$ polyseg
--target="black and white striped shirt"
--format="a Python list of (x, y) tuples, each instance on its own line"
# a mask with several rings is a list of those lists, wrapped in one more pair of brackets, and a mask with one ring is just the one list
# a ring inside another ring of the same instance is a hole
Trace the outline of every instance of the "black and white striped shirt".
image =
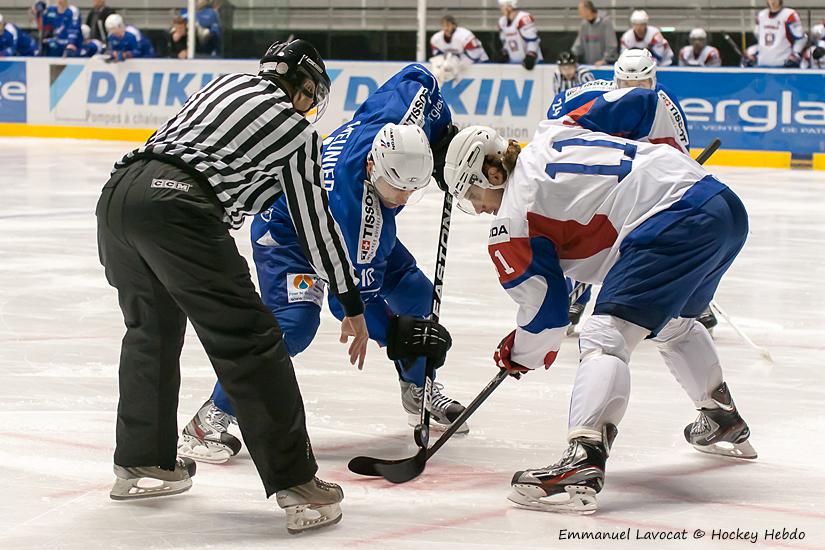
[(566, 80), (562, 75), (558, 66), (553, 76), (554, 95), (590, 81), (596, 80), (593, 74), (589, 69), (583, 67), (578, 67), (575, 75), (572, 80)]
[(314, 127), (294, 109), (287, 94), (274, 83), (261, 77), (244, 74), (229, 74), (218, 78), (190, 97), (179, 112), (158, 129), (143, 146), (129, 153), (114, 166), (116, 170), (139, 158), (161, 158), (181, 167), (200, 179), (208, 181), (224, 210), (224, 221), (234, 229), (242, 226), (245, 216), (257, 214), (270, 206), (283, 191), (302, 248), (317, 274), (330, 284), (331, 291), (339, 297), (348, 315), (359, 313), (362, 306), (357, 289), (357, 279), (339, 227), (329, 211), (327, 192), (322, 188), (320, 139)]

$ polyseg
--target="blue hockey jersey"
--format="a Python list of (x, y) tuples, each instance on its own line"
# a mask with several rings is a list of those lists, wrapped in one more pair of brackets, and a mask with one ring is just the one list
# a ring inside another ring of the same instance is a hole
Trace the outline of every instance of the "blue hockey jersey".
[(44, 13), (42, 19), (43, 32), (45, 38), (44, 45), (46, 56), (72, 56), (76, 55), (82, 44), (81, 21), (79, 8), (70, 4), (65, 11), (60, 14), (58, 6), (49, 6)]
[[(341, 228), (352, 261), (360, 275), (360, 287), (365, 303), (378, 294), (381, 288), (388, 258), (396, 244), (395, 216), (401, 209), (385, 208), (367, 185), (366, 163), (373, 139), (386, 123), (416, 124), (422, 127), (432, 143), (438, 141), (451, 120), (451, 114), (432, 74), (420, 64), (413, 64), (404, 68), (375, 91), (355, 112), (352, 120), (335, 130), (324, 140), (322, 150), (322, 169), (324, 185), (329, 194), (330, 210)], [(253, 243), (275, 242), (283, 246), (297, 242), (294, 226), (287, 209), (286, 202), (282, 196), (269, 211), (255, 217), (251, 230)]]
[(16, 25), (6, 22), (0, 36), (0, 56), (6, 57), (11, 56), (32, 56), (37, 55), (37, 47), (35, 39), (31, 37), (28, 33), (21, 31)]
[(150, 41), (135, 27), (131, 25), (127, 25), (122, 38), (110, 33), (107, 39), (110, 53), (119, 61), (131, 58), (151, 58), (155, 56), (154, 49)]
[(639, 88), (629, 88), (617, 89), (611, 80), (595, 80), (559, 93), (555, 96), (547, 113), (548, 119), (570, 124), (576, 124), (587, 129), (644, 142), (669, 144), (681, 152), (688, 153), (690, 144), (685, 114), (676, 97), (659, 83), (654, 90)]

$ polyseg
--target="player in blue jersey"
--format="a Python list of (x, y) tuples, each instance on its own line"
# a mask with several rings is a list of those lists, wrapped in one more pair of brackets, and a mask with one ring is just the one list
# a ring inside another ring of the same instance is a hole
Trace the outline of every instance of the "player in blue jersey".
[(140, 30), (131, 25), (125, 25), (122, 16), (116, 13), (108, 16), (105, 22), (106, 31), (108, 35), (107, 39), (108, 45), (107, 52), (112, 62), (118, 62), (133, 58), (151, 58), (155, 57), (154, 49), (151, 43), (143, 34)]
[[(76, 6), (68, 4), (68, 0), (58, 0), (56, 5), (47, 7), (42, 15), (43, 49), (44, 55), (55, 57), (72, 57), (77, 56), (82, 43), (80, 11)], [(39, 1), (35, 9), (39, 10), (43, 5)]]
[(27, 33), (21, 30), (15, 25), (9, 22), (5, 21), (4, 17), (0, 14), (0, 57), (21, 56), (33, 56), (37, 55), (37, 45), (35, 40)]
[[(354, 114), (353, 119), (340, 127), (324, 140), (321, 166), (332, 214), (342, 229), (350, 258), (360, 276), (360, 286), (370, 337), (383, 347), (387, 342), (388, 325), (393, 314), (426, 317), (431, 313), (433, 284), (417, 266), (416, 260), (396, 236), (396, 217), (414, 190), (427, 184), (433, 171), (433, 148), (437, 171), (452, 133), (451, 115), (433, 75), (421, 65), (413, 64), (404, 68), (374, 92)], [(271, 208), (255, 218), (252, 227), (253, 252), (262, 298), (275, 314), (291, 357), (300, 353), (312, 342), (319, 325), (324, 285), (299, 247), (289, 212), (290, 206), (282, 196)], [(233, 409), (219, 385), (213, 394), (183, 431), (179, 453), (202, 461), (223, 462), (240, 449), (240, 442), (227, 432)], [(396, 364), (401, 388), (402, 404), (412, 423), (417, 423), (423, 392), (425, 362), (421, 359), (410, 364)], [(433, 425), (448, 426), (465, 409), (461, 404), (442, 393), (441, 383), (433, 389)], [(344, 314), (335, 296), (328, 297), (329, 308), (337, 318)]]
[(82, 46), (78, 55), (80, 57), (93, 57), (97, 55), (103, 55), (107, 46), (101, 41), (91, 37), (91, 29), (88, 25), (84, 24), (81, 27), (83, 39)]
[[(614, 80), (596, 80), (559, 93), (555, 96), (547, 113), (548, 119), (559, 119), (569, 116), (587, 129), (644, 142), (665, 143), (688, 155), (690, 143), (684, 112), (677, 98), (656, 80), (656, 61), (648, 50), (632, 49), (621, 54), (614, 67)], [(591, 291), (590, 287), (571, 305), (569, 311), (570, 333), (579, 322), (586, 306), (591, 297)], [(718, 323), (709, 308), (698, 320), (710, 330)], [(576, 282), (568, 279), (568, 286), (571, 291)]]

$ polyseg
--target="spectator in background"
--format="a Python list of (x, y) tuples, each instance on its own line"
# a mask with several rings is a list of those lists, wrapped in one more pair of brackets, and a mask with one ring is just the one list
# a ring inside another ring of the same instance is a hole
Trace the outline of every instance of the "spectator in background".
[(689, 35), (689, 40), (690, 44), (685, 46), (680, 50), (679, 57), (679, 66), (710, 67), (716, 67), (721, 66), (721, 58), (717, 48), (707, 45), (707, 34), (705, 30), (701, 28), (694, 28)]
[(188, 54), (187, 47), (188, 49), (187, 39), (188, 35), (187, 22), (182, 16), (178, 15), (173, 19), (171, 28), (169, 32), (169, 56), (173, 58), (182, 59), (186, 59)]
[(807, 43), (807, 39), (798, 13), (794, 10), (783, 6), (783, 0), (767, 0), (768, 7), (758, 13), (754, 33), (757, 39), (759, 55), (756, 64), (761, 67), (800, 67), (803, 51)]
[(110, 57), (110, 61), (119, 62), (134, 58), (151, 58), (155, 56), (153, 47), (150, 41), (143, 35), (139, 29), (131, 25), (125, 25), (122, 17), (118, 14), (112, 14), (105, 20), (105, 27), (107, 34), (107, 42), (108, 44), (107, 53)]
[(88, 39), (95, 39), (99, 41), (105, 41), (106, 37), (105, 22), (109, 15), (115, 14), (115, 10), (106, 5), (106, 0), (92, 0), (92, 9), (87, 15), (85, 23), (90, 28), (90, 34)]
[(657, 63), (657, 66), (667, 66), (672, 65), (674, 54), (668, 42), (663, 36), (659, 28), (648, 24), (649, 18), (647, 13), (643, 10), (637, 10), (632, 13), (630, 20), (632, 27), (623, 34), (620, 41), (621, 53), (630, 49), (646, 49), (650, 51)]
[(82, 46), (79, 53), (79, 57), (92, 57), (105, 54), (106, 46), (104, 42), (96, 38), (92, 38), (92, 30), (88, 25), (85, 24), (81, 25), (81, 29), (83, 40)]
[(67, 0), (58, 0), (56, 5), (46, 7), (43, 2), (38, 2), (35, 6), (34, 12), (39, 16), (41, 12), (41, 6), (46, 8), (42, 11), (42, 18), (38, 17), (41, 22), (43, 42), (42, 47), (44, 55), (55, 57), (73, 57), (78, 55), (82, 42), (80, 10), (75, 6), (69, 4)]
[(430, 40), (432, 56), (430, 60), (434, 74), (440, 83), (454, 79), (465, 69), (475, 63), (488, 62), (489, 58), (481, 43), (471, 31), (464, 27), (458, 26), (456, 19), (450, 15), (445, 15), (441, 21), (442, 30), (434, 34)]
[(572, 53), (585, 64), (598, 66), (614, 63), (618, 56), (616, 34), (612, 20), (609, 16), (601, 14), (595, 7), (591, 0), (581, 0), (578, 5), (578, 12), (582, 22), (578, 35), (571, 49)]
[(570, 52), (562, 52), (557, 61), (557, 67), (553, 77), (553, 91), (554, 95), (562, 91), (578, 86), (587, 82), (595, 80), (593, 73), (589, 69), (578, 66), (576, 56)]
[(825, 69), (825, 19), (823, 22), (812, 27), (810, 36), (811, 44), (804, 52), (802, 64), (802, 68), (821, 69)]
[(13, 24), (5, 21), (4, 16), (0, 14), (0, 57), (23, 56), (34, 56), (38, 54), (36, 40)]
[[(196, 53), (214, 56), (219, 55), (221, 34), (220, 19), (217, 11), (212, 5), (209, 0), (198, 0), (197, 4), (196, 21)], [(184, 20), (188, 20), (188, 9), (182, 9), (180, 13)]]
[(502, 43), (501, 54), (504, 62), (511, 63), (520, 63), (528, 70), (532, 70), (537, 62), (542, 61), (542, 54), (540, 46), (540, 39), (532, 15), (525, 11), (517, 11), (518, 4), (517, 0), (498, 0), (502, 16), (498, 22), (500, 38)]

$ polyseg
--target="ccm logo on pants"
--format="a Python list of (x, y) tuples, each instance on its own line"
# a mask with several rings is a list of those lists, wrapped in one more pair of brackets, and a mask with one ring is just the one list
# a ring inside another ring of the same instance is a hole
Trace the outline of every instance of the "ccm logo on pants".
[(172, 189), (181, 191), (188, 192), (191, 186), (190, 184), (179, 182), (173, 180), (153, 179), (151, 183), (151, 187), (155, 188)]

